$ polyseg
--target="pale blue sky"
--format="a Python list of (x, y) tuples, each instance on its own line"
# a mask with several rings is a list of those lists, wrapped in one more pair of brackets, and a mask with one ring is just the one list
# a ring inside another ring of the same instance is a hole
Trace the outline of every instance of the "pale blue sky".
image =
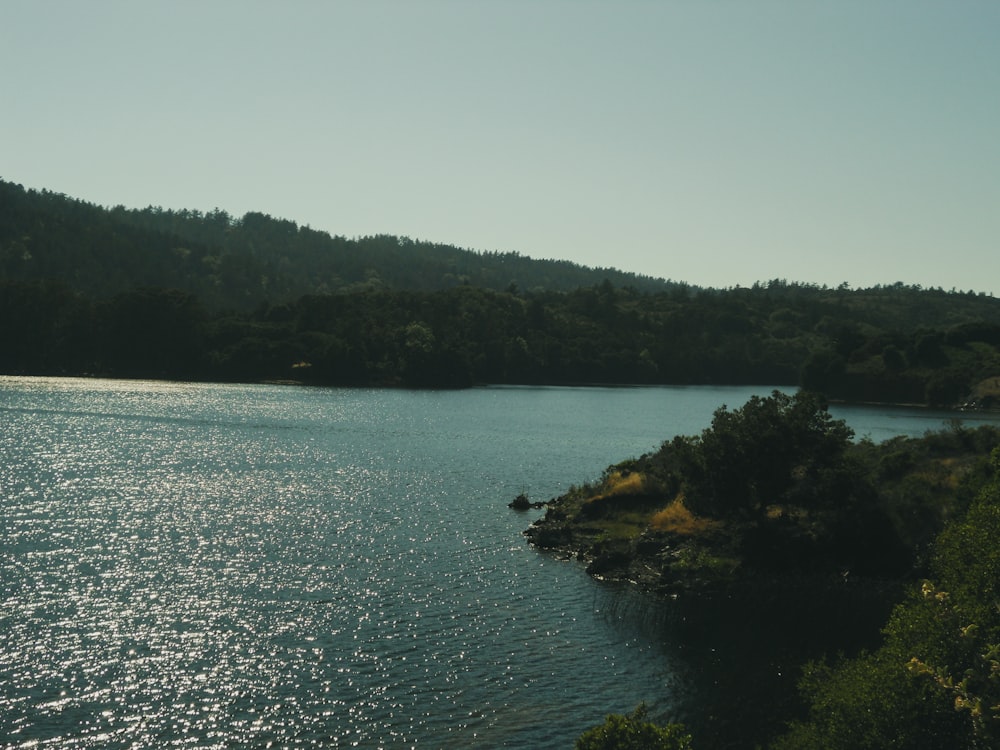
[(718, 288), (774, 278), (856, 287), (898, 281), (1000, 294), (1000, 2), (952, 0), (723, 1), (445, 0), (338, 2), (223, 0), (0, 0), (0, 178), (106, 205), (260, 211), (348, 237), (385, 232), (480, 250), (516, 251), (537, 258), (565, 258)]

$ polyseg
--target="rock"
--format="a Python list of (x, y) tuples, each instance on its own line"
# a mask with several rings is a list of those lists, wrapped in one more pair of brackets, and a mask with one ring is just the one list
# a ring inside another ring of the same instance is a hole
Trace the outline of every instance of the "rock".
[(573, 539), (571, 530), (565, 524), (552, 524), (540, 525), (536, 523), (523, 532), (532, 544), (542, 549), (554, 549), (569, 546)]
[(519, 493), (515, 499), (507, 506), (513, 509), (522, 511), (532, 509), (539, 509), (545, 506), (545, 502), (531, 502), (525, 493)]
[(624, 574), (629, 568), (631, 561), (631, 556), (626, 552), (618, 550), (614, 550), (598, 556), (590, 562), (586, 569), (587, 573), (593, 576), (607, 576), (612, 573), (619, 573)]

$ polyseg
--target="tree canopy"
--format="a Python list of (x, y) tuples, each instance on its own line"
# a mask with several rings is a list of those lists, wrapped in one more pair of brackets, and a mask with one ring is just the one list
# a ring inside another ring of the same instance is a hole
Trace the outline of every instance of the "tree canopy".
[(839, 469), (854, 432), (841, 420), (834, 420), (821, 396), (804, 390), (792, 396), (775, 390), (770, 397), (753, 396), (745, 405), (731, 412), (725, 405), (716, 410), (711, 425), (697, 438), (674, 438), (674, 447), (682, 457), (686, 504), (695, 512), (716, 516), (761, 514), (769, 506), (790, 503), (812, 506), (827, 498), (818, 490), (824, 475)]
[(897, 607), (885, 629), (885, 643), (873, 653), (833, 665), (813, 664), (802, 683), (810, 705), (808, 719), (794, 724), (790, 732), (773, 746), (778, 750), (911, 748), (996, 748), (1000, 742), (1000, 548), (996, 543), (1000, 529), (1000, 448), (993, 451), (994, 480), (984, 487), (966, 514), (945, 528), (936, 545), (931, 578), (914, 587), (906, 601)]
[(686, 733), (683, 726), (678, 724), (659, 726), (647, 720), (647, 711), (645, 705), (640, 705), (630, 715), (612, 714), (607, 716), (605, 722), (586, 731), (578, 738), (575, 744), (576, 750), (691, 750), (691, 736)]

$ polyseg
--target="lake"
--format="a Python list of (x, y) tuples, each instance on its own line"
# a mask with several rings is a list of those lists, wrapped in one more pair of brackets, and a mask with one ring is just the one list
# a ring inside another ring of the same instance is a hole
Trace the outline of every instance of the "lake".
[[(590, 388), (494, 387), (455, 391), (409, 391), (0, 377), (0, 742), (9, 746), (103, 748), (142, 746), (213, 747), (570, 747), (582, 730), (645, 700), (653, 717), (689, 716), (713, 684), (699, 682), (709, 644), (671, 642), (662, 607), (627, 589), (594, 582), (577, 563), (558, 561), (529, 547), (520, 534), (539, 514), (512, 512), (506, 505), (519, 491), (544, 500), (600, 475), (606, 465), (655, 449), (665, 439), (702, 430), (722, 403), (735, 408), (766, 388), (726, 387)], [(939, 428), (954, 415), (948, 412), (837, 406), (830, 411), (873, 440)], [(962, 415), (971, 424), (996, 416)]]

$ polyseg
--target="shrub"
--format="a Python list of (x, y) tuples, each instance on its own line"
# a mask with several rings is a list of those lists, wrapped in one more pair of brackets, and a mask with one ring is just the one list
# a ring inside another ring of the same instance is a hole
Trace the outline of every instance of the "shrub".
[(607, 716), (604, 724), (589, 729), (578, 738), (575, 746), (577, 750), (691, 750), (691, 738), (680, 724), (672, 724), (662, 727), (646, 720), (646, 706), (642, 704), (630, 715), (612, 714)]

